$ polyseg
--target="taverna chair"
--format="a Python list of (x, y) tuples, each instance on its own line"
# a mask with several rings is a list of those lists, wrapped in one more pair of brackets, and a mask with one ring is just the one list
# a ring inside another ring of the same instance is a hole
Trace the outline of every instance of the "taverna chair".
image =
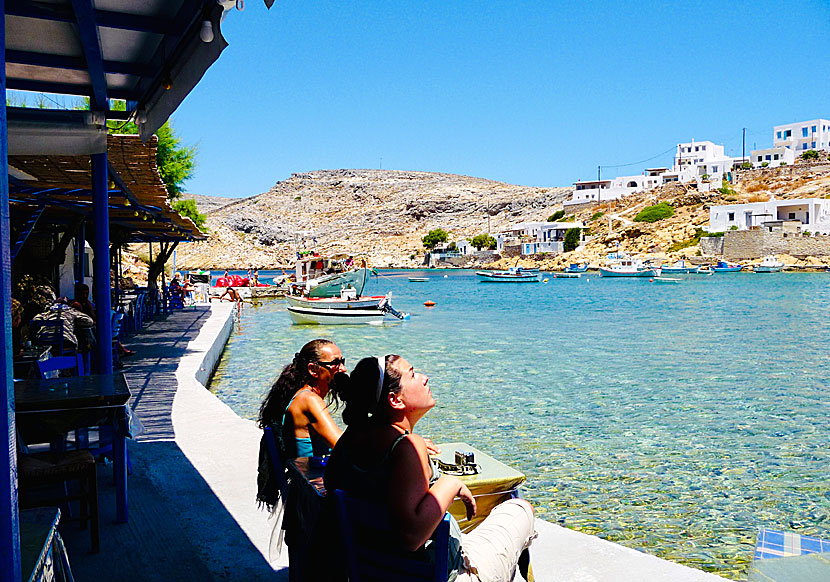
[(407, 552), (378, 547), (377, 541), (393, 539), (392, 529), (386, 509), (379, 505), (349, 496), (343, 491), (338, 489), (334, 493), (336, 497), (338, 519), (343, 537), (345, 553), (348, 558), (348, 577), (350, 582), (367, 582), (371, 581), (446, 582), (447, 577), (449, 542), (449, 514), (445, 514), (432, 536), (435, 546), (434, 563), (419, 559), (416, 554)]
[(74, 375), (81, 376), (87, 376), (88, 372), (85, 367), (82, 354), (78, 353), (71, 356), (58, 356), (36, 362), (42, 378), (58, 377), (59, 372), (66, 370), (74, 371)]

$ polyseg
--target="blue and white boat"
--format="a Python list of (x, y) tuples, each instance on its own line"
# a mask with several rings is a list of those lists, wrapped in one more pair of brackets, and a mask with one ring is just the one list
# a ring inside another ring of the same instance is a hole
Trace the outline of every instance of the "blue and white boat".
[(583, 264), (574, 263), (563, 269), (563, 273), (582, 273), (587, 271), (588, 267), (588, 261)]
[(683, 274), (698, 273), (698, 266), (687, 266), (684, 260), (680, 260), (676, 261), (673, 265), (661, 267), (662, 275), (672, 275)]
[(723, 261), (718, 261), (715, 265), (711, 267), (711, 270), (716, 273), (734, 272), (738, 272), (742, 270), (743, 266), (738, 264), (730, 263)]
[(479, 278), (479, 282), (517, 283), (534, 282), (540, 282), (540, 274), (538, 271), (534, 273), (530, 273), (519, 267), (512, 267), (507, 271), (479, 271), (475, 273)]
[(659, 277), (662, 270), (658, 267), (653, 267), (649, 265), (645, 265), (641, 260), (632, 258), (627, 256), (622, 256), (607, 266), (599, 268), (600, 276), (605, 277)]
[(777, 259), (773, 254), (768, 256), (765, 256), (760, 264), (754, 267), (754, 273), (767, 273), (780, 272), (785, 265)]

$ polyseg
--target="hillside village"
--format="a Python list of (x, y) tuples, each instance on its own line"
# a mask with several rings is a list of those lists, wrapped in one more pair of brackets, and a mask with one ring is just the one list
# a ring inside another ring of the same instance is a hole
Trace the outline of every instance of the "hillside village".
[[(455, 175), (384, 170), (325, 170), (293, 175), (263, 194), (240, 200), (196, 197), (197, 205), (207, 212), (210, 235), (206, 242), (182, 244), (177, 253), (180, 268), (291, 268), (299, 232), (309, 233), (315, 249), (323, 254), (360, 256), (379, 267), (460, 266), (505, 266), (519, 263), (554, 270), (575, 262), (603, 263), (607, 254), (619, 250), (662, 262), (682, 259), (703, 263), (722, 258), (750, 263), (766, 254), (775, 254), (792, 267), (824, 267), (830, 260), (830, 207), (830, 121), (821, 119), (773, 127), (773, 148), (751, 151), (748, 157), (731, 158), (723, 154), (723, 147), (708, 141), (678, 144), (672, 168), (648, 168), (643, 174), (596, 181), (577, 181), (572, 188), (532, 188)], [(672, 206), (672, 215), (656, 222), (636, 222), (637, 213), (660, 202)], [(430, 230), (441, 228), (448, 233), (448, 241), (427, 254), (421, 240)], [(492, 235), (495, 249), (475, 249), (468, 241), (484, 232)], [(580, 230), (578, 249), (563, 253), (566, 233), (574, 227)]]

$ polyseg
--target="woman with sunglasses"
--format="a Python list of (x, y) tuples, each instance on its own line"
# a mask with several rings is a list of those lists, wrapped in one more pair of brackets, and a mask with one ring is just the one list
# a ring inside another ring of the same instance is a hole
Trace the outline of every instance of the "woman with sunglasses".
[(261, 405), (258, 422), (261, 427), (274, 426), (280, 429), (284, 459), (303, 457), (322, 456), (328, 454), (343, 432), (335, 423), (327, 409), (326, 399), (336, 402), (348, 379), (346, 374), (345, 359), (337, 345), (327, 339), (316, 339), (306, 344), (296, 353), (292, 362), (284, 368)]
[[(455, 497), (460, 497), (467, 509), (468, 519), (476, 513), (476, 502), (471, 492), (458, 477), (435, 474), (428, 455), (428, 448), (423, 438), (414, 433), (415, 425), (435, 404), (426, 375), (416, 372), (411, 364), (396, 354), (379, 358), (366, 358), (360, 361), (350, 375), (350, 389), (344, 397), (346, 404), (343, 419), (348, 428), (338, 442), (327, 465), (324, 479), (327, 492), (341, 489), (351, 496), (370, 500), (387, 508), (399, 548), (412, 552), (429, 552), (425, 545)], [(533, 510), (525, 500), (512, 499), (500, 504), (471, 534), (461, 534), (457, 523), (452, 519), (448, 578), (460, 581), (512, 581), (518, 562), (535, 536)], [(523, 572), (525, 576), (527, 562), (523, 560)]]

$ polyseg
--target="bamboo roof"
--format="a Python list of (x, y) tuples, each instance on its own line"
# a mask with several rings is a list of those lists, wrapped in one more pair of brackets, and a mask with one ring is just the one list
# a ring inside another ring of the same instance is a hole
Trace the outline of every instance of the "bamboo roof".
[[(167, 197), (167, 189), (159, 174), (156, 162), (157, 137), (153, 136), (145, 145), (138, 135), (107, 135), (107, 155), (109, 167), (109, 213), (111, 225), (127, 230), (130, 241), (183, 240), (203, 240), (207, 237), (200, 232), (191, 219), (180, 215), (172, 209)], [(10, 209), (24, 216), (30, 215), (39, 207), (44, 207), (44, 221), (67, 219), (67, 213), (91, 217), (93, 212), (91, 158), (87, 156), (34, 155), (30, 156), (9, 156), (10, 176)]]

